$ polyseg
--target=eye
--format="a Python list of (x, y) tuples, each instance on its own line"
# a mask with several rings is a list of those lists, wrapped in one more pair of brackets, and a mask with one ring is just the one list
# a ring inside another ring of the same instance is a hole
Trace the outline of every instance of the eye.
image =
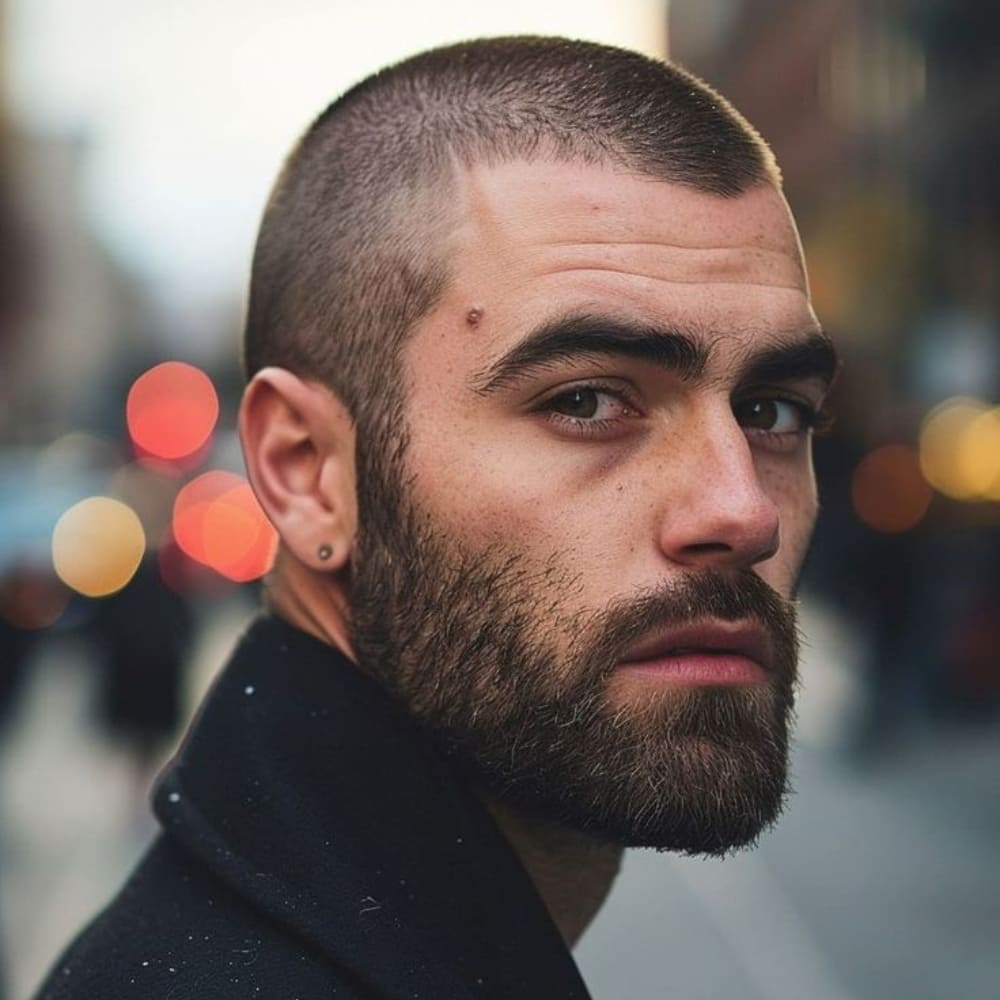
[(638, 416), (636, 409), (631, 405), (623, 388), (596, 384), (585, 384), (570, 387), (547, 399), (538, 406), (538, 410), (554, 428), (575, 436), (614, 436), (625, 428), (627, 419)]
[(790, 400), (774, 398), (758, 398), (744, 401), (734, 406), (734, 412), (740, 425), (747, 428), (782, 434), (797, 433), (811, 426), (811, 412), (805, 404)]

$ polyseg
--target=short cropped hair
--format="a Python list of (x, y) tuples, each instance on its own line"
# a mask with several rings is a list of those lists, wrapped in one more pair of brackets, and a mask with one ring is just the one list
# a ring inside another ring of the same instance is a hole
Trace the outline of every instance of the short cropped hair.
[(516, 37), (473, 41), (424, 52), (368, 77), (329, 106), (302, 136), (284, 165), (265, 210), (254, 255), (245, 336), (246, 374), (274, 364), (328, 385), (349, 408), (359, 433), (386, 443), (390, 420), (399, 421), (400, 355), (408, 335), (437, 302), (447, 284), (451, 262), (445, 246), (453, 224), (457, 168), (540, 158), (610, 165), (726, 198), (765, 182), (780, 187), (780, 175), (769, 148), (748, 122), (707, 84), (675, 65), (604, 45), (556, 38)]

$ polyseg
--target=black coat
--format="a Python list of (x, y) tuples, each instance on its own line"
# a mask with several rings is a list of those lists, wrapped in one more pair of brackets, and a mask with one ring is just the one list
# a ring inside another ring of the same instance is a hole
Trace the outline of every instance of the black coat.
[(329, 998), (583, 1000), (589, 996), (569, 953), (525, 871), (481, 803), (457, 778), (413, 722), (367, 677), (330, 647), (272, 617), (254, 622), (214, 687), (179, 752), (160, 778), (153, 802), (163, 830), (122, 890), (57, 963), (38, 995), (39, 1000), (325, 1000)]

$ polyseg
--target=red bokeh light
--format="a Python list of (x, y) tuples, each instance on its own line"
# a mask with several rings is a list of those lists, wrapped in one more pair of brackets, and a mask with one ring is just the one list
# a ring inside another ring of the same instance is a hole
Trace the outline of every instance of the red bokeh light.
[(191, 558), (211, 568), (224, 577), (237, 582), (246, 582), (263, 576), (272, 566), (277, 544), (277, 534), (258, 503), (247, 481), (234, 473), (216, 470), (202, 474), (180, 490), (175, 501), (172, 526), (174, 538), (182, 551)]
[(139, 453), (168, 461), (183, 459), (204, 448), (212, 433), (219, 415), (218, 397), (209, 377), (197, 367), (181, 362), (165, 362), (148, 370), (134, 382), (128, 394), (126, 405), (126, 419), (130, 436)]

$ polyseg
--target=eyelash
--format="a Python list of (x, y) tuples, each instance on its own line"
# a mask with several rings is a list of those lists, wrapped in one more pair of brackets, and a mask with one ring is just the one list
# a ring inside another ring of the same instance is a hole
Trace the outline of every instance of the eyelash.
[[(620, 387), (600, 382), (588, 382), (573, 385), (546, 399), (538, 407), (538, 412), (543, 413), (549, 422), (582, 438), (607, 438), (609, 433), (621, 428), (622, 421), (628, 417), (605, 418), (599, 419), (574, 417), (556, 412), (555, 407), (576, 392), (592, 392), (613, 397), (630, 416), (638, 415), (640, 409), (632, 400), (629, 393)], [(802, 427), (794, 431), (774, 431), (760, 428), (746, 427), (745, 432), (763, 446), (777, 451), (791, 450), (801, 436), (810, 431), (821, 434), (829, 430), (833, 420), (824, 406), (817, 407), (804, 400), (783, 395), (776, 391), (771, 394), (762, 392), (733, 401), (734, 410), (738, 405), (759, 402), (772, 402), (791, 406), (797, 411)]]
[(609, 432), (619, 429), (622, 421), (625, 417), (595, 419), (575, 417), (555, 412), (555, 406), (577, 392), (592, 392), (612, 397), (621, 407), (631, 415), (638, 415), (638, 409), (630, 399), (630, 394), (621, 387), (598, 382), (587, 382), (573, 385), (544, 400), (538, 407), (538, 412), (545, 414), (548, 421), (558, 427), (569, 430), (578, 436), (588, 438), (607, 436)]

